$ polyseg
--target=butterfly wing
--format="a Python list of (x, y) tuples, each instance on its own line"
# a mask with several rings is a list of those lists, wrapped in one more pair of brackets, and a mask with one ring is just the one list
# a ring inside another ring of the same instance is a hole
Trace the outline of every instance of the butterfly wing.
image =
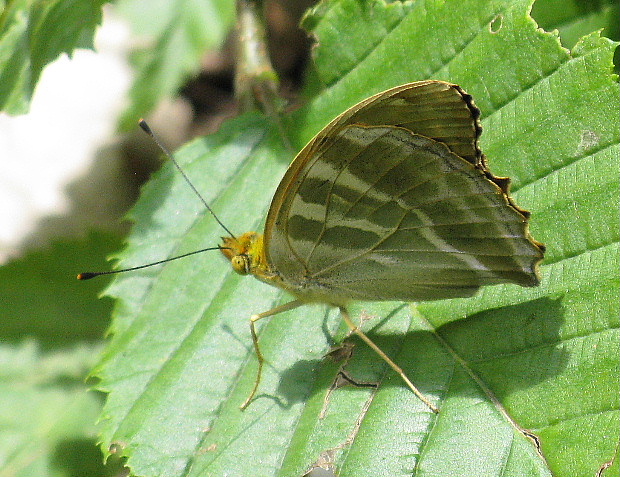
[(528, 287), (537, 284), (536, 266), (542, 258), (542, 248), (527, 233), (527, 213), (515, 207), (507, 195), (508, 180), (494, 178), (487, 169), (477, 145), (480, 128), (477, 121), (477, 110), (460, 88), (441, 82), (421, 82), (392, 89), (370, 98), (348, 110), (323, 129), (295, 159), (277, 191), (268, 217), (265, 235), (267, 258), (294, 293), (337, 303), (350, 299), (363, 300), (427, 300), (472, 295), (480, 286), (511, 281)]

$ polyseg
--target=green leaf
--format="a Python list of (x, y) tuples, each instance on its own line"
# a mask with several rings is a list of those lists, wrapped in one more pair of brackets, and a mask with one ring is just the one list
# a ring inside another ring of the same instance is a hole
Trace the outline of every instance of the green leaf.
[(578, 0), (538, 0), (534, 3), (531, 14), (541, 27), (548, 31), (558, 29), (564, 46), (571, 48), (578, 42), (581, 37), (602, 28), (605, 36), (616, 41), (620, 39), (620, 25), (617, 20), (620, 14), (620, 6), (616, 0), (591, 0), (586, 2)]
[(126, 0), (118, 3), (118, 10), (130, 23), (135, 34), (149, 40), (149, 46), (134, 53), (134, 65), (137, 69), (137, 78), (130, 91), (131, 103), (121, 119), (121, 126), (125, 129), (135, 126), (138, 119), (146, 115), (163, 98), (174, 96), (187, 78), (198, 71), (201, 59), (207, 51), (217, 48), (222, 44), (232, 25), (234, 17), (234, 2), (227, 0), (178, 0), (174, 1), (164, 0)]
[(0, 109), (12, 114), (18, 114), (27, 112), (33, 92), (43, 68), (62, 53), (66, 53), (70, 56), (75, 48), (92, 48), (95, 28), (101, 21), (101, 9), (106, 0), (57, 0), (47, 1), (39, 0), (33, 1), (17, 0), (6, 3), (0, 17)]
[(75, 277), (78, 273), (91, 269), (103, 269), (106, 265), (105, 256), (120, 246), (120, 239), (109, 234), (91, 234), (85, 241), (60, 241), (43, 250), (33, 251), (0, 267), (0, 303), (11, 304), (0, 309), (0, 335), (4, 340), (15, 342), (26, 336), (34, 337), (46, 350), (83, 341), (94, 342), (99, 340), (108, 325), (106, 317), (110, 314), (112, 306), (111, 299), (96, 300), (105, 283), (79, 283)]
[(107, 235), (92, 234), (86, 242), (58, 242), (46, 249), (31, 252), (0, 267), (0, 476), (32, 477), (88, 475), (94, 477), (111, 475), (119, 470), (119, 465), (104, 467), (96, 441), (96, 420), (102, 408), (102, 395), (89, 391), (84, 378), (96, 361), (101, 348), (100, 338), (107, 326), (107, 317), (111, 311), (111, 299), (97, 300), (97, 296), (105, 282), (82, 285), (75, 278), (76, 273), (90, 266), (104, 267), (104, 256), (120, 245), (120, 241)]
[[(561, 476), (594, 475), (615, 457), (620, 420), (618, 374), (618, 227), (619, 88), (610, 70), (616, 44), (594, 32), (581, 40), (571, 52), (561, 47), (558, 36), (540, 30), (528, 15), (529, 1), (467, 0), (459, 2), (420, 1), (405, 5), (345, 0), (324, 2), (305, 20), (318, 38), (314, 68), (325, 87), (287, 121), (292, 142), (300, 147), (337, 114), (369, 95), (401, 83), (430, 78), (453, 81), (472, 94), (483, 113), (482, 147), (495, 174), (512, 176), (515, 202), (532, 212), (531, 233), (548, 246), (540, 287), (531, 290), (508, 285), (485, 288), (478, 297), (407, 306), (393, 303), (360, 303), (353, 316), (372, 315), (363, 328), (442, 409), (434, 416), (365, 345), (352, 338), (353, 354), (335, 362), (323, 357), (346, 333), (336, 313), (319, 306), (308, 306), (259, 322), (261, 348), (267, 362), (257, 398), (244, 413), (237, 409), (250, 391), (257, 368), (248, 326), (249, 316), (290, 300), (281, 292), (255, 280), (234, 275), (217, 251), (119, 277), (107, 293), (117, 298), (112, 339), (96, 372), (108, 397), (102, 416), (102, 443), (122, 451), (135, 475), (297, 476), (316, 466), (334, 469), (342, 476)], [(261, 228), (270, 200), (290, 157), (267, 119), (249, 115), (227, 123), (216, 135), (189, 143), (176, 155), (190, 178), (234, 234)], [(137, 223), (119, 265), (129, 267), (217, 244), (224, 233), (170, 166), (149, 183), (131, 217)], [(342, 370), (363, 387), (332, 388)], [(352, 57), (346, 62), (341, 39), (345, 38)], [(372, 30), (383, 24), (380, 36)]]
[[(40, 353), (33, 341), (27, 341), (17, 346), (0, 345), (0, 419), (2, 423), (0, 437), (0, 475), (24, 476), (70, 476), (72, 471), (68, 458), (80, 459), (83, 466), (89, 462), (94, 450), (95, 427), (94, 422), (101, 408), (101, 397), (87, 391), (83, 378), (86, 371), (93, 364), (96, 349), (86, 346), (80, 346), (60, 352), (50, 353)], [(95, 465), (90, 475), (103, 475), (100, 465)], [(72, 449), (64, 448), (71, 445)]]
[[(352, 69), (356, 67), (360, 60), (368, 54), (389, 35), (393, 29), (398, 27), (404, 16), (415, 4), (410, 1), (388, 4), (381, 2), (321, 2), (306, 14), (302, 20), (302, 27), (311, 32), (319, 42), (318, 47), (313, 52), (319, 77), (323, 84), (328, 86), (338, 81)], [(365, 30), (364, 41), (359, 41), (361, 27)], [(351, 18), (355, 18), (360, 20), (358, 24), (351, 25)], [(338, 44), (347, 45), (347, 48), (333, 48)]]

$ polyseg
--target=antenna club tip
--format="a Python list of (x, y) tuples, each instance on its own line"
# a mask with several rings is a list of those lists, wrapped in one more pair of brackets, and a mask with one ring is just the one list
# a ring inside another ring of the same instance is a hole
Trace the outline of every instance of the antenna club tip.
[(152, 135), (152, 132), (146, 121), (142, 118), (138, 121), (138, 123), (141, 129), (147, 133), (147, 134)]
[(89, 272), (78, 273), (77, 278), (79, 280), (87, 280), (95, 277), (99, 275), (97, 273)]

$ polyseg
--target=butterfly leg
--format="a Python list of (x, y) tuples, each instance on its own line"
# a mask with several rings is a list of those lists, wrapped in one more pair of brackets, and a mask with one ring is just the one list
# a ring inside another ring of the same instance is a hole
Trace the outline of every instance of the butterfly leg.
[(240, 407), (241, 410), (245, 410), (253, 399), (258, 389), (261, 380), (264, 360), (262, 353), (259, 346), (255, 323), (260, 319), (272, 316), (299, 307), (305, 303), (300, 300), (295, 300), (288, 303), (276, 307), (268, 311), (258, 314), (252, 315), (250, 319), (250, 327), (252, 339), (258, 362), (258, 369), (254, 385), (248, 397)]
[(438, 413), (439, 409), (435, 406), (417, 389), (399, 366), (395, 363), (353, 322), (346, 308), (340, 306), (340, 311), (343, 318), (348, 327), (373, 349), (393, 370), (397, 372), (407, 385), (421, 401), (427, 405), (434, 413)]

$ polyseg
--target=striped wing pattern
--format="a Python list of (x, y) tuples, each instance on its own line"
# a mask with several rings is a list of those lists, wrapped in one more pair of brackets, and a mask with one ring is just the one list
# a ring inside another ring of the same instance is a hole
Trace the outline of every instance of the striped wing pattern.
[(443, 82), (421, 82), (394, 88), (362, 102), (334, 120), (296, 158), (275, 195), (268, 219), (265, 234), (268, 261), (293, 293), (309, 299), (315, 297), (338, 304), (350, 300), (429, 300), (473, 295), (482, 285), (510, 282), (530, 287), (537, 284), (536, 266), (542, 258), (542, 247), (529, 236), (527, 229), (527, 213), (517, 208), (507, 195), (508, 180), (494, 178), (487, 169), (476, 142), (479, 135), (478, 114), (469, 97), (456, 87)]

